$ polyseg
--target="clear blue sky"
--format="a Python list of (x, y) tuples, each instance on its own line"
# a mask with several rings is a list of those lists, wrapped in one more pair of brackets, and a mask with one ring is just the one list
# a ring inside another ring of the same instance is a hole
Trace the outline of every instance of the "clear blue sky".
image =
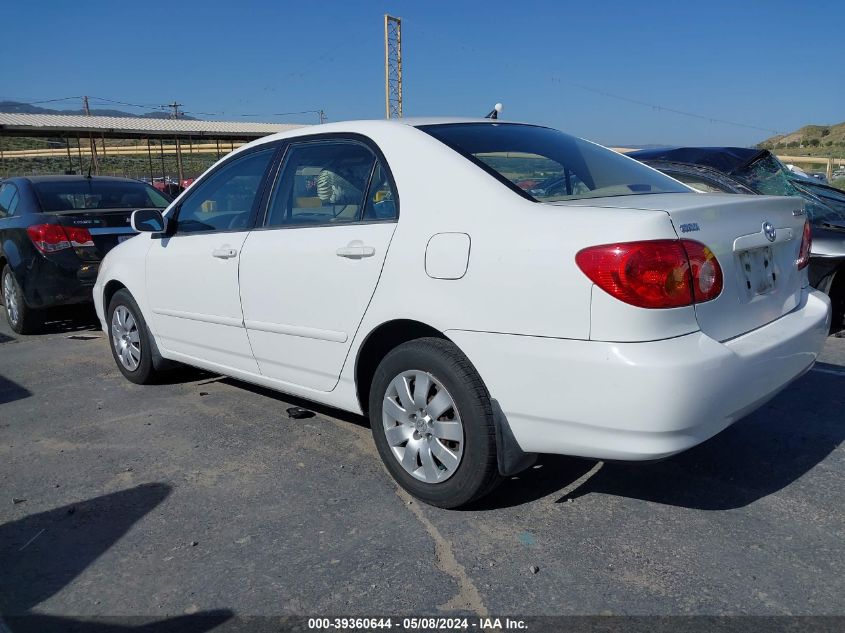
[[(281, 118), (268, 114), (323, 108), (330, 120), (384, 116), (383, 13), (403, 17), (404, 95), (405, 115), (484, 115), (497, 100), (505, 104), (504, 118), (546, 124), (607, 144), (753, 144), (771, 135), (770, 129), (785, 133), (807, 123), (835, 123), (845, 120), (845, 1), (711, 1), (706, 3), (647, 1), (542, 2), (336, 1), (281, 2), (272, 0), (136, 2), (6, 2), (0, 46), (2, 77), (0, 99), (38, 100), (87, 94), (137, 104), (162, 104), (177, 99), (188, 112), (222, 113), (214, 118), (239, 119), (242, 114), (263, 115), (244, 120), (314, 121), (315, 114)], [(632, 101), (703, 115), (707, 120), (692, 118)], [(710, 118), (747, 124), (764, 130), (729, 125)], [(76, 100), (44, 107), (80, 107)], [(120, 107), (94, 101), (93, 107)]]

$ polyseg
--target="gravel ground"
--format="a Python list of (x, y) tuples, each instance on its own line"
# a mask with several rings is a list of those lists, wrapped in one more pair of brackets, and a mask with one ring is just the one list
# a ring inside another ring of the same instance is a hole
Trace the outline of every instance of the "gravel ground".
[[(396, 488), (378, 460), (366, 420), (210, 374), (186, 369), (166, 385), (138, 387), (123, 379), (113, 364), (106, 341), (87, 312), (72, 311), (39, 336), (15, 336), (3, 320), (0, 332), (0, 610), (16, 632), (15, 615), (37, 613), (41, 627), (93, 616), (132, 616), (180, 622), (183, 630), (207, 630), (230, 617), (271, 615), (644, 614), (845, 615), (843, 480), (845, 476), (845, 339), (830, 337), (819, 365), (762, 409), (701, 446), (669, 460), (651, 464), (608, 463), (549, 456), (470, 510), (446, 511), (421, 505)], [(314, 409), (316, 416), (294, 421), (285, 412), (292, 404)], [(206, 614), (202, 626), (188, 627), (194, 614)]]

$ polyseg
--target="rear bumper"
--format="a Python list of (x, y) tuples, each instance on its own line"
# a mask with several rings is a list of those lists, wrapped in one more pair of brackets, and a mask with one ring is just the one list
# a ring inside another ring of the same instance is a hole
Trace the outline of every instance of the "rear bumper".
[(806, 289), (797, 308), (774, 322), (722, 344), (700, 332), (659, 341), (635, 343), (607, 343), (461, 331), (445, 333), (469, 356), (504, 412), (519, 446), (527, 452), (568, 454), (602, 459), (647, 460), (669, 456), (697, 445), (761, 406), (812, 366), (827, 337), (831, 309), (826, 295)]
[(31, 268), (24, 271), (22, 283), (25, 301), (28, 306), (34, 309), (48, 308), (63, 305), (91, 302), (93, 286), (96, 280), (100, 262), (96, 261), (83, 262), (75, 258), (69, 263), (52, 261), (44, 257), (39, 257)]

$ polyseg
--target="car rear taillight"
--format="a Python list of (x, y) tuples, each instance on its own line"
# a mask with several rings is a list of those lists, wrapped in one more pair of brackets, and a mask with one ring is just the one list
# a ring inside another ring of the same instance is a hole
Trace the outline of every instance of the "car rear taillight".
[(811, 226), (809, 222), (805, 222), (803, 230), (802, 240), (799, 253), (799, 256), (796, 262), (798, 270), (801, 270), (809, 264), (812, 241)]
[(73, 247), (87, 247), (94, 246), (92, 237), (88, 229), (75, 227), (65, 227), (53, 224), (41, 224), (28, 227), (27, 232), (31, 240), (38, 250), (44, 253), (51, 253)]
[(73, 247), (90, 247), (95, 246), (90, 232), (86, 228), (72, 227), (63, 227)]
[(723, 283), (722, 269), (712, 251), (702, 244), (691, 240), (654, 240), (603, 245), (586, 248), (577, 253), (576, 262), (581, 270), (597, 285), (612, 296), (631, 305), (646, 308), (670, 308), (687, 306), (715, 298), (721, 292)]
[(723, 275), (718, 261), (713, 253), (707, 246), (692, 240), (681, 240), (689, 260), (691, 272), (694, 301), (700, 303), (714, 299), (721, 293), (723, 286)]

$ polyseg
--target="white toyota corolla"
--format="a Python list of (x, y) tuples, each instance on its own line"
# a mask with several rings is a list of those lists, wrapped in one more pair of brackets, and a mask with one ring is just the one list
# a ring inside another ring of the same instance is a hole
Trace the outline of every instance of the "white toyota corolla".
[(808, 286), (809, 228), (800, 199), (695, 193), (677, 181), (608, 149), (545, 127), (492, 120), (354, 121), (300, 129), (255, 141), (219, 161), (162, 214), (155, 210), (136, 210), (132, 225), (143, 233), (112, 250), (102, 263), (93, 296), (119, 370), (132, 382), (149, 383), (175, 360), (356, 413), (368, 413), (376, 446), (388, 470), (403, 487), (422, 500), (443, 507), (460, 506), (489, 492), (500, 478), (528, 466), (536, 453), (557, 453), (605, 459), (648, 460), (672, 455), (702, 442), (760, 406), (813, 365), (829, 328), (829, 301)]

